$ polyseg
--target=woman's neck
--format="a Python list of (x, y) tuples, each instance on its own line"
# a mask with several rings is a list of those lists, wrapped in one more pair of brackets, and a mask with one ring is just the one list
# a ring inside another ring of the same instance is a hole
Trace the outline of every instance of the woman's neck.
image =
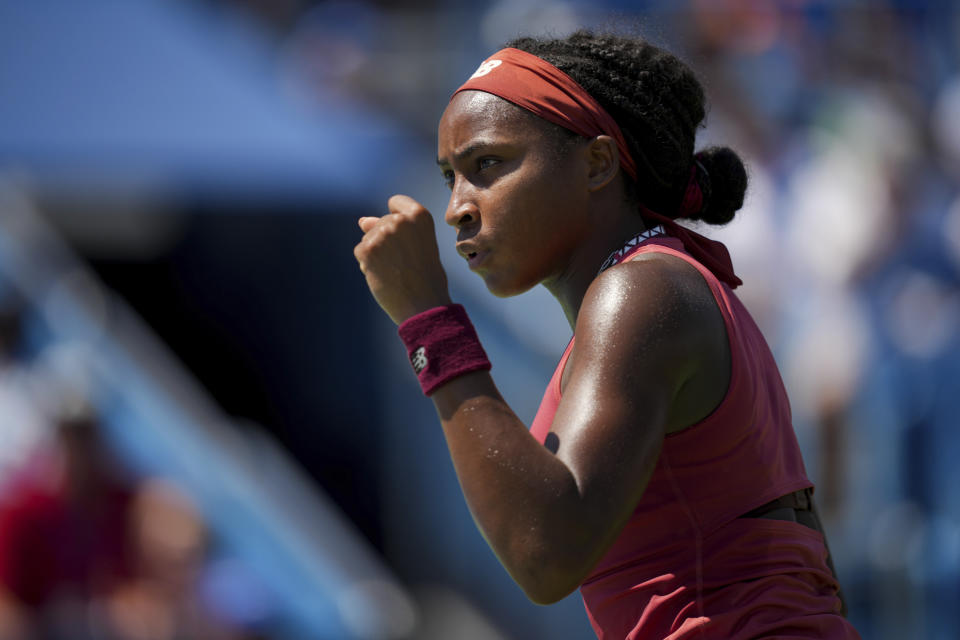
[(579, 245), (572, 256), (567, 268), (557, 277), (543, 283), (548, 290), (558, 301), (572, 329), (575, 330), (577, 319), (582, 302), (588, 288), (598, 274), (601, 267), (610, 254), (621, 248), (625, 242), (646, 228), (640, 214), (621, 201), (616, 208), (616, 213), (612, 214), (595, 216), (594, 232)]

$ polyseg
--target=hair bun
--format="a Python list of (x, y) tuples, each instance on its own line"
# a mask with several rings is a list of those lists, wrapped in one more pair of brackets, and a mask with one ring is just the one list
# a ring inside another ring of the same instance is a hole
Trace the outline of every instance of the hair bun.
[(715, 225), (722, 225), (731, 221), (737, 211), (742, 207), (747, 185), (747, 176), (745, 167), (738, 154), (728, 147), (709, 147), (697, 153), (695, 157), (705, 171), (698, 169), (698, 178), (704, 198), (702, 210), (697, 214), (689, 217)]

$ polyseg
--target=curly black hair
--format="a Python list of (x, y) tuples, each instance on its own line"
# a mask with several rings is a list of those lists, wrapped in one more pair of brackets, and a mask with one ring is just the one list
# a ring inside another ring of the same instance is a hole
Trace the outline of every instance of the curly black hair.
[(672, 54), (641, 39), (581, 30), (563, 39), (518, 38), (506, 45), (535, 55), (549, 62), (570, 76), (601, 104), (619, 125), (637, 166), (637, 177), (628, 194), (647, 207), (669, 217), (676, 217), (689, 177), (692, 163), (699, 162), (703, 169), (696, 172), (704, 196), (701, 211), (684, 216), (712, 224), (727, 224), (742, 205), (747, 183), (746, 171), (740, 157), (728, 147), (710, 147), (694, 155), (695, 134), (705, 116), (705, 97), (702, 85), (689, 67)]

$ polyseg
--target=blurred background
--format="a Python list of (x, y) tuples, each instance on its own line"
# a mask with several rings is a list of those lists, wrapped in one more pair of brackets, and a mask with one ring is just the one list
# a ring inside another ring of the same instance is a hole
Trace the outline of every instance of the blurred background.
[[(550, 608), (530, 604), (488, 551), (463, 502), (431, 404), (422, 397), (391, 324), (371, 300), (352, 254), (358, 216), (383, 214), (388, 196), (406, 192), (442, 215), (447, 194), (435, 165), (435, 127), (449, 95), (487, 55), (518, 34), (565, 34), (581, 26), (640, 34), (680, 55), (703, 77), (712, 106), (697, 145), (730, 144), (748, 161), (751, 184), (746, 206), (730, 226), (705, 232), (727, 242), (745, 284), (740, 291), (774, 348), (792, 399), (795, 425), (818, 496), (852, 619), (865, 639), (960, 638), (960, 72), (960, 6), (948, 0), (730, 0), (411, 2), (276, 0), (5, 0), (0, 12), (0, 639), (572, 639), (593, 637), (577, 593)], [(495, 300), (452, 252), (452, 232), (437, 230), (454, 297), (468, 307), (492, 360), (496, 382), (522, 418), (530, 421), (570, 330), (545, 291)]]

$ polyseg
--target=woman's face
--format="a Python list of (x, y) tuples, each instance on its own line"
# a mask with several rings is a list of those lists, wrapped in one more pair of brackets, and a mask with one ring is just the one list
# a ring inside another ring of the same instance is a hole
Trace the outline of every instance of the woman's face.
[(517, 295), (540, 283), (560, 277), (567, 266), (574, 248), (588, 234), (588, 167), (580, 144), (565, 149), (549, 130), (549, 125), (505, 100), (484, 92), (464, 91), (454, 97), (441, 118), (438, 134), (438, 163), (452, 194), (445, 215), (446, 222), (457, 229), (457, 248), (472, 270), (481, 276), (492, 293), (502, 297)]

